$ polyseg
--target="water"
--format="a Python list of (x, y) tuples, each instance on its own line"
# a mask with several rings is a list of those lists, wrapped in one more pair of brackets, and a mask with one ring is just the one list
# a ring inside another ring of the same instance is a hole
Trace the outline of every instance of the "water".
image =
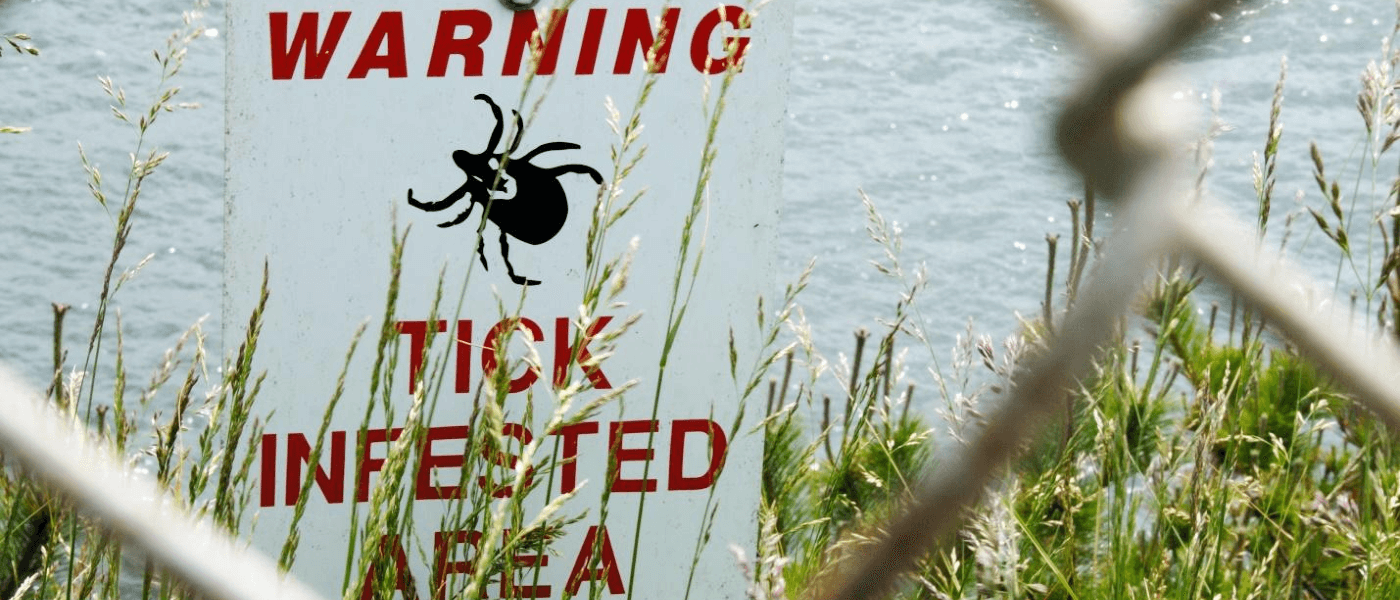
[[(779, 239), (783, 277), (791, 280), (812, 256), (818, 263), (804, 307), (820, 348), (832, 355), (850, 349), (850, 333), (858, 327), (882, 330), (878, 319), (891, 313), (901, 286), (868, 266), (883, 252), (866, 238), (860, 188), (902, 232), (904, 266), (927, 265), (930, 281), (919, 306), (934, 351), (943, 355), (971, 317), (979, 330), (1000, 338), (1016, 330), (1016, 314), (1038, 314), (1045, 273), (1045, 233), (1068, 233), (1067, 199), (1083, 191), (1052, 151), (1047, 130), (1057, 99), (1072, 87), (1077, 68), (1071, 43), (1020, 2), (897, 0), (881, 3), (805, 0), (798, 4), (784, 180), (785, 208)], [(0, 140), (0, 359), (37, 381), (46, 380), (51, 361), (51, 302), (71, 303), (66, 340), (71, 365), (83, 353), (110, 244), (112, 219), (88, 194), (76, 146), (80, 140), (110, 187), (121, 182), (134, 135), (111, 117), (96, 77), (109, 74), (137, 107), (149, 101), (158, 71), (150, 51), (161, 47), (187, 4), (176, 0), (96, 0), (78, 5), (47, 0), (10, 0), (0, 5), (0, 30), (29, 32), (43, 51), (42, 57), (0, 56), (0, 123), (33, 126), (32, 133)], [(1363, 135), (1354, 105), (1359, 73), (1393, 29), (1394, 4), (1380, 1), (1341, 3), (1274, 0), (1227, 12), (1211, 23), (1208, 38), (1182, 56), (1180, 101), (1202, 104), (1211, 88), (1222, 93), (1222, 118), (1235, 128), (1217, 140), (1211, 184), (1217, 196), (1247, 218), (1253, 211), (1249, 153), (1261, 150), (1280, 56), (1290, 63), (1274, 221), (1280, 225), (1296, 190), (1305, 190), (1305, 203), (1322, 206), (1312, 181), (1307, 142), (1314, 139), (1328, 159), (1330, 175), (1355, 174)], [(208, 348), (218, 350), (222, 207), (222, 37), (209, 36), (193, 45), (180, 78), (181, 99), (204, 107), (162, 115), (146, 145), (173, 152), (163, 171), (145, 185), (136, 227), (118, 269), (153, 254), (151, 262), (117, 296), (131, 373), (140, 381), (185, 328), (204, 317)], [(1332, 278), (1335, 262), (1307, 221), (1298, 221), (1294, 244), (1307, 243), (1303, 263), (1320, 276)], [(928, 349), (911, 353), (912, 376), (926, 386)], [(205, 10), (210, 27), (223, 27), (220, 4)], [(1100, 228), (1106, 225), (1113, 206), (1103, 203)]]

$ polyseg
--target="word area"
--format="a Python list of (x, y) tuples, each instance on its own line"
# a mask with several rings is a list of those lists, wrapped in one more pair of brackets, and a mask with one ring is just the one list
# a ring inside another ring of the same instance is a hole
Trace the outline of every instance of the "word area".
[[(574, 559), (564, 587), (568, 596), (578, 596), (583, 582), (604, 587), (609, 596), (625, 593), (621, 566), (606, 526), (592, 525), (588, 529)], [(430, 597), (436, 600), (446, 600), (452, 575), (472, 576), (476, 569), (474, 551), (482, 540), (483, 532), (474, 530), (438, 531), (434, 535), (432, 593)], [(505, 568), (495, 576), (496, 582), (482, 590), (481, 598), (552, 598), (554, 586), (536, 582), (533, 575), (550, 565), (550, 553), (542, 551), (522, 551), (507, 558)], [(408, 554), (398, 535), (381, 536), (379, 551), (391, 561), (396, 571), (393, 591), (400, 592), (402, 598), (417, 598), (414, 578), (409, 566)], [(361, 600), (374, 600), (375, 569), (371, 567), (366, 574)], [(528, 585), (517, 585), (517, 580), (534, 582)], [(509, 540), (510, 530), (504, 530), (504, 539)]]

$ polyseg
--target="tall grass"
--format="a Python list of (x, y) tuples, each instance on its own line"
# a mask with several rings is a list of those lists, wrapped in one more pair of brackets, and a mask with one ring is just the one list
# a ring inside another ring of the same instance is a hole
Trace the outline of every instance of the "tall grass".
[[(400, 568), (439, 541), (417, 539), (414, 487), (426, 456), (426, 436), (448, 373), (447, 350), (453, 337), (435, 329), (440, 316), (460, 314), (470, 271), (455, 296), (441, 275), (429, 310), (427, 338), (417, 362), (426, 367), (410, 374), (416, 391), (407, 407), (392, 398), (401, 352), (397, 319), (404, 251), (411, 233), (394, 225), (383, 312), (372, 344), (360, 344), (368, 323), (351, 335), (340, 377), (325, 384), (328, 398), (280, 551), (278, 564), (287, 571), (296, 568), (301, 530), (333, 419), (348, 394), (363, 400), (355, 457), (363, 461), (371, 422), (395, 430), (372, 487), (358, 469), (351, 489), (372, 488), (366, 505), (351, 502), (340, 595), (346, 599), (416, 597), (426, 588), (431, 597), (478, 597), (493, 583), (540, 581), (539, 564), (566, 527), (583, 517), (572, 493), (552, 495), (561, 450), (557, 435), (551, 449), (506, 433), (509, 374), (523, 367), (544, 371), (537, 351), (530, 346), (523, 357), (507, 356), (513, 328), (495, 342), (497, 364), (509, 365), (478, 381), (457, 476), (462, 483), (481, 479), (482, 486), (462, 485), (446, 502), (438, 531), (481, 533), (445, 543), (459, 553), (469, 544), (471, 557), (448, 555), (431, 563), (430, 582), (412, 581)], [(124, 89), (105, 77), (100, 84), (112, 102), (112, 116), (131, 126), (135, 138), (127, 175), (114, 186), (79, 147), (92, 198), (113, 218), (112, 247), (98, 294), (97, 315), (80, 364), (71, 367), (61, 341), (65, 307), (55, 305), (53, 402), (72, 420), (89, 423), (95, 434), (132, 460), (133, 469), (151, 471), (173, 499), (232, 534), (254, 527), (255, 459), (269, 413), (258, 404), (266, 376), (257, 359), (274, 265), (264, 265), (263, 284), (236, 350), (211, 368), (200, 323), (193, 326), (171, 349), (136, 397), (127, 368), (120, 313), (107, 314), (113, 299), (151, 257), (122, 269), (142, 190), (170, 155), (147, 147), (147, 134), (163, 113), (179, 108), (175, 84), (188, 45), (202, 34), (201, 26), (190, 15), (155, 57), (160, 67), (158, 93), (149, 105), (130, 107)], [(131, 551), (15, 469), (0, 469), (4, 518), (0, 598), (187, 598), (192, 593), (137, 553)], [(624, 118), (609, 104), (616, 140), (612, 177), (597, 195), (588, 232), (577, 336), (587, 335), (593, 358), (570, 356), (564, 372), (599, 367), (637, 317), (631, 314), (600, 333), (591, 330), (601, 311), (615, 309), (630, 275), (631, 252), (605, 257), (607, 234), (642, 196), (622, 197), (623, 183), (645, 154), (640, 135), (643, 111), (656, 78), (643, 77), (631, 114)], [(675, 348), (703, 257), (702, 214), (717, 148), (715, 138), (736, 69), (729, 69), (705, 95), (706, 141), (701, 149), (692, 201), (680, 228), (664, 338), (649, 404), (656, 417), (671, 348)], [(527, 423), (544, 421), (548, 432), (584, 421), (617, 404), (636, 382), (622, 382), (609, 390), (593, 390), (588, 378), (568, 379), (562, 388), (528, 398), (522, 415), (509, 416)], [(741, 405), (728, 431), (737, 432), (746, 425), (744, 407), (781, 351), (776, 341), (803, 282), (788, 288), (775, 319), (759, 304), (760, 348), (730, 348), (730, 373)], [(516, 110), (531, 118), (549, 89), (531, 90), (543, 43), (539, 43)], [(347, 390), (347, 371), (364, 345), (374, 356), (367, 390)], [(690, 560), (693, 574), (716, 514), (713, 487)], [(597, 504), (600, 542), (606, 530), (611, 482), (603, 482)], [(519, 319), (524, 290), (513, 306), (497, 306), (501, 320)], [(562, 595), (600, 597), (604, 586), (591, 584), (588, 592), (565, 589)], [(659, 38), (646, 57), (649, 74), (663, 41)], [(588, 571), (599, 568), (600, 545), (595, 541)], [(106, 361), (114, 361), (112, 381), (101, 381)], [(640, 525), (645, 505), (644, 492), (632, 518)], [(631, 578), (639, 562), (634, 548), (627, 570)], [(527, 500), (542, 497), (542, 507), (530, 510)], [(474, 568), (457, 569), (458, 560), (470, 560)], [(8, 35), (6, 43), (16, 44), (28, 38)]]
[[(12, 34), (0, 34), (0, 56), (4, 56), (7, 48), (20, 56), (29, 55), (36, 56), (40, 54), (40, 50), (33, 45), (29, 35), (22, 33), (14, 33)], [(30, 127), (0, 124), (0, 134), (16, 134), (28, 132)]]

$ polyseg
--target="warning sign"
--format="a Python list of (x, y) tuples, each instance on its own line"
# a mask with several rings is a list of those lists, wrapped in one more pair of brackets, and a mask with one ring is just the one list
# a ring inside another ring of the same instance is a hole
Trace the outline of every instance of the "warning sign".
[[(263, 406), (273, 409), (254, 458), (257, 545), (276, 555), (306, 491), (294, 574), (332, 598), (376, 580), (360, 597), (458, 598), (474, 578), (481, 598), (533, 598), (741, 598), (746, 584), (728, 546), (752, 546), (756, 534), (762, 440), (739, 415), (741, 386), (730, 375), (730, 345), (755, 349), (761, 343), (752, 318), (759, 295), (772, 295), (791, 3), (725, 4), (689, 0), (567, 1), (515, 11), (510, 0), (389, 5), (371, 0), (246, 0), (228, 5), (225, 340), (235, 340), (257, 301), (266, 262), (270, 289), (258, 351)], [(374, 331), (384, 318), (394, 240), (406, 230), (398, 294), (388, 320), (393, 348), (379, 361)], [(373, 540), (355, 542), (372, 516), (403, 524)], [(346, 387), (313, 456), (329, 400), (343, 369)], [(401, 486), (391, 515), (374, 493), (391, 482)], [(347, 364), (345, 356), (355, 329), (368, 321), (370, 332)], [(380, 572), (361, 570), (355, 557), (377, 551)], [(390, 456), (408, 440), (413, 450), (405, 464)]]

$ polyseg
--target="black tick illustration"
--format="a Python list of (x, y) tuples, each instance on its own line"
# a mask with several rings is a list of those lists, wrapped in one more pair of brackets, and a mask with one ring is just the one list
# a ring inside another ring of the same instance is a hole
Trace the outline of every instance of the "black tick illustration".
[[(512, 111), (515, 121), (515, 134), (504, 153), (495, 153), (504, 129), (502, 109), (486, 94), (478, 94), (474, 98), (486, 102), (494, 114), (496, 122), (486, 149), (480, 155), (461, 150), (452, 151), (452, 160), (466, 174), (466, 182), (441, 200), (425, 202), (415, 199), (412, 188), (408, 190), (407, 201), (410, 206), (432, 212), (446, 210), (466, 197), (469, 201), (465, 210), (451, 220), (437, 225), (446, 228), (466, 222), (477, 204), (482, 205), (485, 219), (495, 224), (500, 231), (501, 254), (511, 281), (519, 285), (538, 285), (541, 281), (517, 275), (509, 259), (508, 236), (535, 246), (551, 240), (561, 229), (567, 218), (568, 208), (567, 195), (557, 178), (566, 173), (587, 174), (600, 186), (604, 180), (596, 169), (580, 164), (568, 164), (552, 167), (538, 167), (530, 161), (544, 152), (580, 149), (579, 145), (567, 142), (551, 142), (543, 144), (518, 158), (512, 158), (523, 136), (522, 120), (518, 112)], [(484, 238), (478, 237), (477, 253), (484, 268), (488, 268), (484, 251)]]

